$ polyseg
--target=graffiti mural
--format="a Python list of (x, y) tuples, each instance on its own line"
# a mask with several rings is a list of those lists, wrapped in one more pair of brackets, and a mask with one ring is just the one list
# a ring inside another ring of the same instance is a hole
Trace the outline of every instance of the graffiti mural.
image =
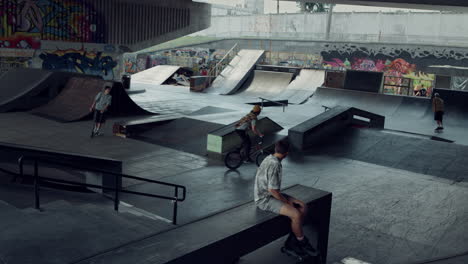
[(21, 33), (19, 34), (14, 35), (16, 36), (8, 37), (0, 37), (0, 48), (24, 49), (39, 49), (41, 46), (41, 41), (39, 36), (35, 36)]
[(0, 46), (6, 48), (22, 48), (39, 49), (41, 40), (70, 41), (88, 43), (104, 43), (104, 22), (92, 6), (83, 1), (73, 0), (0, 0)]
[(468, 54), (461, 53), (460, 51), (452, 50), (447, 48), (437, 49), (429, 47), (425, 49), (420, 47), (414, 48), (402, 49), (382, 46), (378, 48), (362, 47), (350, 44), (336, 45), (326, 45), (325, 51), (321, 53), (324, 58), (323, 66), (326, 68), (337, 68), (359, 70), (384, 72), (386, 83), (390, 86), (399, 86), (406, 82), (405, 78), (410, 80), (408, 95), (411, 95), (413, 90), (416, 95), (420, 90), (424, 90), (430, 97), (435, 81), (435, 75), (423, 72), (431, 65), (451, 65), (460, 66), (468, 64)]
[(304, 67), (308, 68), (321, 66), (322, 62), (322, 57), (317, 54), (304, 54), (298, 53), (292, 54), (288, 52), (266, 52), (264, 59), (263, 64), (267, 64), (284, 66), (295, 67)]
[(101, 52), (90, 52), (83, 50), (75, 50), (71, 49), (69, 50), (59, 50), (51, 52), (45, 52), (38, 56), (42, 61), (42, 68), (48, 70), (55, 70), (81, 73), (85, 74), (102, 76), (105, 80), (111, 80), (115, 78), (114, 70), (118, 64), (111, 56), (105, 55)]
[(176, 65), (182, 67), (189, 68), (197, 75), (206, 70), (214, 66), (217, 62), (223, 58), (226, 53), (226, 50), (219, 50), (200, 48), (183, 48), (181, 49), (175, 49), (157, 52), (140, 54), (133, 54), (129, 53), (124, 55), (124, 74), (133, 74), (150, 68), (159, 65)]
[(138, 72), (137, 67), (137, 55), (135, 54), (128, 54), (128, 53), (124, 55), (124, 73), (129, 74), (133, 74)]

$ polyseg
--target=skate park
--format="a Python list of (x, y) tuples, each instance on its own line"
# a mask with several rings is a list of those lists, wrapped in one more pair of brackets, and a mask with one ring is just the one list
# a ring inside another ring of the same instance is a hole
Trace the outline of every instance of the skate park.
[[(277, 141), (287, 138), (291, 145), (290, 155), (283, 162), (283, 191), (305, 201), (311, 211), (305, 229), (306, 235), (321, 254), (309, 263), (347, 264), (352, 263), (466, 263), (468, 246), (466, 195), (468, 142), (465, 138), (468, 92), (435, 83), (430, 94), (439, 93), (445, 102), (444, 131), (436, 134), (432, 108), (432, 95), (422, 97), (382, 92), (393, 85), (405, 89), (403, 83), (387, 84), (385, 75), (363, 70), (269, 64), (271, 51), (227, 39), (203, 44), (210, 49), (217, 45), (228, 46), (207, 75), (180, 77), (187, 65), (159, 65), (138, 71), (127, 79), (111, 78), (88, 71), (77, 72), (52, 69), (13, 69), (0, 73), (0, 119), (5, 127), (0, 134), (0, 200), (1, 214), (0, 263), (297, 263), (295, 259), (280, 251), (289, 232), (289, 219), (257, 210), (252, 202), (257, 164), (243, 164), (236, 170), (229, 170), (222, 161), (226, 153), (241, 144), (233, 125), (256, 105), (262, 106), (258, 127), (266, 135), (261, 145), (269, 152)], [(89, 109), (97, 93), (110, 84), (113, 88), (109, 117), (100, 136), (89, 138), (94, 123)], [(184, 24), (185, 4), (193, 13), (206, 11), (208, 4), (187, 1), (158, 11), (162, 13), (176, 11), (181, 20), (173, 25)], [(457, 68), (432, 70), (436, 77), (461, 76), (467, 74), (458, 64)], [(430, 9), (466, 8), (464, 3), (432, 2)], [(184, 28), (176, 33), (182, 36), (203, 28)], [(385, 5), (418, 7), (415, 1)], [(145, 48), (148, 43), (128, 44), (134, 51)], [(153, 40), (155, 44), (174, 38), (161, 33), (162, 38)], [(94, 3), (103, 10), (114, 3)], [(152, 12), (135, 7), (140, 16)], [(340, 84), (334, 83), (337, 71), (341, 76)], [(109, 35), (106, 41), (110, 42), (118, 35)], [(129, 7), (116, 2), (118, 9)], [(133, 23), (144, 23), (136, 17)]]

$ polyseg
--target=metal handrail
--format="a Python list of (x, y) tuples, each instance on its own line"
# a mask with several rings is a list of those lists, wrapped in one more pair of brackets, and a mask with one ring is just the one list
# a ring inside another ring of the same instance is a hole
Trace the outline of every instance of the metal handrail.
[(262, 100), (261, 105), (262, 109), (263, 107), (264, 101), (270, 102), (281, 106), (283, 107), (283, 112), (285, 112), (285, 107), (289, 106), (288, 105), (284, 103), (282, 103), (275, 101), (267, 99), (262, 97), (257, 97)]
[(207, 88), (211, 84), (212, 80), (219, 76), (224, 69), (229, 63), (228, 61), (226, 64), (226, 60), (231, 58), (229, 57), (234, 57), (236, 56), (239, 50), (239, 46), (237, 42), (223, 57), (216, 65), (209, 70), (206, 84)]
[[(171, 200), (173, 203), (173, 215), (172, 222), (175, 226), (177, 223), (177, 216), (178, 202), (183, 202), (186, 198), (186, 187), (181, 185), (174, 184), (158, 181), (148, 179), (124, 174), (100, 169), (91, 169), (68, 164), (61, 162), (47, 160), (39, 157), (27, 156), (21, 156), (18, 160), (19, 171), (20, 176), (24, 178), (24, 163), (28, 160), (33, 161), (34, 165), (34, 174), (33, 178), (34, 182), (35, 200), (35, 209), (40, 209), (40, 201), (39, 192), (41, 179), (48, 181), (59, 183), (76, 185), (84, 187), (97, 188), (97, 189), (114, 191), (114, 210), (118, 212), (120, 203), (119, 196), (120, 193), (125, 193), (167, 200)], [(46, 177), (41, 177), (39, 174), (39, 163), (43, 163), (51, 165), (57, 165), (79, 170), (86, 170), (92, 172), (103, 173), (113, 175), (115, 179), (115, 188), (102, 186), (93, 184), (83, 183)], [(167, 186), (174, 187), (174, 197), (126, 190), (122, 189), (118, 180), (120, 178), (127, 178), (152, 183)], [(179, 197), (179, 189), (182, 189), (182, 197)]]
[[(218, 75), (222, 70), (219, 71), (217, 70), (219, 66), (221, 66), (225, 59), (229, 57), (232, 52), (237, 50), (238, 46), (238, 43), (236, 43), (223, 57), (210, 71), (208, 75), (217, 77)], [(213, 69), (215, 72), (215, 74), (213, 75)], [(236, 51), (235, 53), (237, 53)]]

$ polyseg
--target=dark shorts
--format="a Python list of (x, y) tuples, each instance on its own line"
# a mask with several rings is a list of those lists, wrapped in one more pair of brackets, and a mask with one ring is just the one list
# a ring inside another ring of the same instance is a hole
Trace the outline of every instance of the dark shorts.
[(94, 119), (95, 123), (105, 123), (106, 119), (106, 112), (102, 113), (100, 112), (102, 111), (96, 110), (95, 109), (94, 115)]
[(443, 121), (443, 117), (444, 113), (443, 111), (437, 111), (439, 112), (435, 112), (434, 116), (434, 120), (439, 121)]

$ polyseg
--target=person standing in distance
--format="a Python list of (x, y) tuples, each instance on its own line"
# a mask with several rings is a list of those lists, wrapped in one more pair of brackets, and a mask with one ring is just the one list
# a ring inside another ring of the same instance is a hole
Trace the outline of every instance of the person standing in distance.
[(95, 124), (92, 132), (91, 137), (102, 135), (100, 132), (100, 130), (103, 126), (106, 120), (106, 113), (108, 108), (111, 104), (112, 100), (112, 96), (110, 94), (111, 88), (112, 90), (111, 86), (105, 86), (104, 91), (99, 92), (96, 96), (91, 107), (90, 108), (90, 112), (94, 112), (94, 118)]
[(444, 100), (441, 98), (440, 97), (439, 93), (435, 93), (432, 102), (432, 106), (434, 114), (434, 119), (437, 123), (437, 128), (434, 130), (438, 131), (442, 131), (444, 129), (443, 125), (444, 107)]

